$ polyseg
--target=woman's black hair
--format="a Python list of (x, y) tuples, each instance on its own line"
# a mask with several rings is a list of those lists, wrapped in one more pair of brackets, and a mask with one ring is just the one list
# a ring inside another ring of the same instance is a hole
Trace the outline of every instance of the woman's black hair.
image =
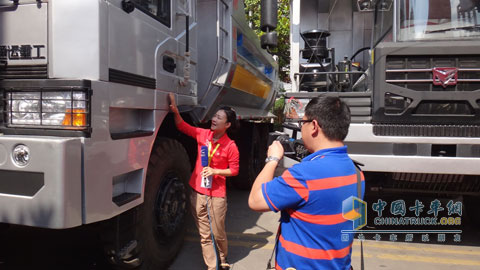
[(219, 110), (223, 110), (225, 113), (227, 117), (227, 122), (231, 123), (231, 126), (227, 129), (231, 132), (235, 132), (238, 126), (237, 116), (235, 110), (232, 108), (228, 106), (223, 106), (218, 109)]

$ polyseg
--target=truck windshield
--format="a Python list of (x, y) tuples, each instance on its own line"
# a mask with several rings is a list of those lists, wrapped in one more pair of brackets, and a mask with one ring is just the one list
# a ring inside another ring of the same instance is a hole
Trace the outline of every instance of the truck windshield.
[(402, 41), (433, 40), (465, 39), (466, 38), (480, 38), (480, 0), (398, 0), (398, 6), (397, 40)]

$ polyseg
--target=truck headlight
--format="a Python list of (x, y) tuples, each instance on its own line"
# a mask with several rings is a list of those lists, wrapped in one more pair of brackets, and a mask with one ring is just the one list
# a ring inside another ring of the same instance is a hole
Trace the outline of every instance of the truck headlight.
[(6, 96), (6, 105), (7, 127), (40, 127), (45, 128), (84, 129), (89, 126), (89, 99), (88, 92), (72, 90), (66, 91), (47, 90), (37, 91), (7, 91)]

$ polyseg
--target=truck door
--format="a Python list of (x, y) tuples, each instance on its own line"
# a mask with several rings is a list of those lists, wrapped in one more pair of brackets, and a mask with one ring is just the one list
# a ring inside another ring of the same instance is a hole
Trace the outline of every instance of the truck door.
[[(172, 12), (172, 4), (176, 1), (168, 0), (133, 0), (134, 8), (130, 10), (121, 5), (116, 5), (112, 3), (109, 7), (109, 17), (108, 21), (109, 29), (108, 33), (109, 37), (109, 64), (110, 74), (115, 73), (118, 69), (120, 75), (124, 78), (130, 76), (128, 84), (135, 83), (135, 77), (139, 83), (138, 86), (168, 91), (176, 91), (178, 83), (176, 76), (176, 67), (177, 61), (175, 57), (178, 53), (177, 43), (174, 36), (174, 30), (175, 24), (172, 23), (176, 17)], [(145, 82), (150, 82), (146, 86)]]

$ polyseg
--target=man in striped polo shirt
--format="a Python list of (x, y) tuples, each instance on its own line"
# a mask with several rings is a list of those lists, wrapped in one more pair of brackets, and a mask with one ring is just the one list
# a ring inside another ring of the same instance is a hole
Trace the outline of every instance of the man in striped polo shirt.
[[(339, 269), (344, 270), (350, 269), (353, 238), (351, 234), (348, 241), (342, 241), (341, 230), (352, 230), (353, 222), (342, 218), (342, 202), (352, 196), (357, 196), (357, 179), (355, 166), (347, 154), (347, 147), (342, 143), (347, 135), (350, 122), (350, 111), (347, 105), (337, 97), (321, 96), (310, 101), (306, 107), (304, 118), (300, 121), (302, 137), (305, 146), (311, 154), (298, 163), (287, 170), (280, 176), (274, 178), (274, 172), (284, 152), (280, 143), (276, 141), (269, 147), (267, 161), (264, 168), (257, 177), (253, 185), (249, 198), (249, 207), (256, 211), (281, 211), (281, 231), (276, 251), (276, 269), (286, 269), (290, 267), (299, 270)], [(364, 191), (364, 182), (362, 174), (362, 199)]]

